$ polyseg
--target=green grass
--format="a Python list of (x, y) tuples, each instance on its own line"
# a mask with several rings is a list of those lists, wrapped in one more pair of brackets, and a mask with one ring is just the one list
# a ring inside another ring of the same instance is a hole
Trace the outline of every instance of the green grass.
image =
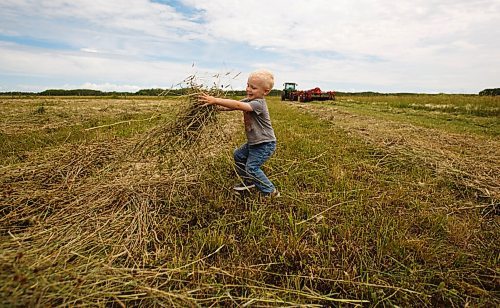
[(352, 112), (379, 117), (385, 119), (395, 120), (412, 123), (428, 127), (434, 127), (454, 132), (465, 133), (472, 133), (484, 135), (496, 136), (500, 135), (500, 100), (496, 97), (456, 95), (409, 95), (407, 96), (368, 96), (364, 97), (354, 96), (342, 96), (338, 97), (334, 105)]
[(376, 105), (385, 105), (390, 107), (432, 111), (438, 111), (453, 114), (465, 114), (477, 116), (496, 117), (500, 116), (500, 98), (493, 96), (459, 95), (439, 94), (441, 95), (401, 95), (393, 96), (389, 95), (383, 96), (340, 96), (341, 99), (356, 101)]
[[(254, 194), (237, 198), (230, 189), (235, 182), (230, 151), (244, 140), (240, 113), (227, 114), (229, 123), (238, 128), (224, 140), (217, 140), (219, 151), (206, 158), (200, 158), (204, 145), (192, 149), (192, 156), (202, 160), (202, 164), (191, 164), (190, 168), (199, 167), (199, 180), (176, 186), (175, 191), (160, 187), (152, 196), (145, 193), (156, 188), (157, 182), (144, 179), (122, 186), (123, 196), (132, 196), (125, 204), (117, 200), (110, 207), (124, 206), (127, 215), (116, 212), (108, 219), (109, 207), (98, 208), (87, 215), (88, 225), (76, 224), (83, 230), (75, 230), (69, 219), (66, 231), (84, 233), (95, 225), (102, 229), (101, 237), (59, 238), (50, 226), (35, 239), (51, 244), (36, 253), (25, 250), (1, 250), (0, 303), (7, 305), (73, 305), (95, 303), (100, 306), (124, 303), (131, 305), (232, 306), (247, 304), (270, 306), (362, 304), (366, 306), (496, 306), (500, 304), (498, 288), (498, 217), (485, 200), (465, 191), (454, 178), (438, 172), (416, 158), (392, 153), (335, 124), (272, 98), (269, 107), (278, 140), (277, 152), (263, 168), (282, 193), (282, 197), (271, 201), (263, 200)], [(155, 123), (136, 122), (88, 132), (73, 140), (63, 138), (68, 130), (75, 134), (75, 126), (58, 128), (52, 137), (41, 131), (10, 135), (10, 154), (46, 150), (86, 139), (97, 141), (104, 133), (106, 140), (136, 138)], [(444, 124), (429, 111), (406, 107), (396, 107), (401, 113), (392, 112), (386, 105), (364, 101), (356, 102), (339, 100), (333, 105), (339, 109), (372, 117), (379, 120), (388, 119), (449, 131), (496, 136), (487, 130), (479, 130), (469, 121)], [(17, 240), (29, 247), (35, 244), (23, 241), (22, 224), (37, 224), (21, 220), (1, 229), (1, 239), (7, 247), (16, 247)], [(89, 117), (88, 127), (121, 121), (120, 115), (111, 113), (105, 119)], [(66, 203), (50, 198), (52, 215), (65, 212)], [(143, 250), (132, 251), (123, 238), (141, 243)], [(123, 244), (138, 265), (128, 262), (125, 254), (118, 256)], [(119, 220), (129, 221), (130, 231), (117, 228)], [(148, 117), (150, 113), (137, 110), (133, 119)], [(50, 102), (45, 102), (43, 116), (51, 115)], [(11, 160), (3, 166), (14, 169), (20, 162)], [(68, 245), (80, 240), (83, 244), (67, 251)], [(112, 175), (116, 180), (124, 176), (118, 168)], [(153, 229), (145, 221), (158, 222)], [(5, 187), (13, 183), (1, 178)], [(15, 204), (21, 210), (25, 205)]]

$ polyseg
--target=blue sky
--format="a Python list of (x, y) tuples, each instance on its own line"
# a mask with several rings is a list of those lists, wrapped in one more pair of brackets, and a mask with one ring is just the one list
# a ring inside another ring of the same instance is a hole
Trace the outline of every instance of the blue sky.
[(231, 72), (230, 77), (242, 72), (236, 79), (221, 80), (235, 89), (244, 89), (247, 73), (264, 67), (274, 72), (278, 90), (287, 81), (297, 82), (302, 90), (318, 86), (324, 90), (445, 93), (476, 93), (483, 89), (500, 87), (500, 0), (404, 0), (400, 1), (376, 0), (245, 1), (229, 0), (178, 0), (174, 1), (118, 0), (99, 1), (77, 0), (1, 0), (0, 5), (0, 91), (40, 91), (50, 88), (88, 88), (109, 91), (136, 91), (142, 88), (171, 87), (192, 74), (203, 77), (206, 83), (212, 83), (210, 76)]

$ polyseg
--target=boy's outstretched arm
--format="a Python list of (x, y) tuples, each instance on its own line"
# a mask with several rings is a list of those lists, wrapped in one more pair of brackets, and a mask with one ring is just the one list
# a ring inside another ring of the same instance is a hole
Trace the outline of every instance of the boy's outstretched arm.
[(227, 108), (231, 110), (252, 111), (254, 111), (253, 110), (250, 104), (236, 100), (228, 99), (214, 97), (204, 93), (203, 93), (198, 96), (199, 101), (208, 105), (216, 105), (221, 106)]

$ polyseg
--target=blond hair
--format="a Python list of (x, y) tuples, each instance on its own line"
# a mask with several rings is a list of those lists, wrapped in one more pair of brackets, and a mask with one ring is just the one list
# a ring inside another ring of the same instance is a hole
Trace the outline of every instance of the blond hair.
[(254, 77), (258, 78), (259, 79), (264, 82), (265, 86), (268, 87), (268, 90), (272, 90), (274, 85), (274, 78), (273, 74), (270, 71), (262, 69), (261, 70), (257, 70), (251, 73), (250, 72), (249, 78)]

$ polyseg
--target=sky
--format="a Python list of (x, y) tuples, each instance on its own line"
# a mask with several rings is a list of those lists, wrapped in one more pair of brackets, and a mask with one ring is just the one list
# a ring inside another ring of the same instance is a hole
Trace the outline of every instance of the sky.
[(88, 89), (135, 92), (140, 89), (175, 87), (187, 77), (194, 75), (208, 85), (215, 83), (244, 90), (248, 73), (258, 69), (268, 69), (275, 74), (275, 89), (281, 89), (284, 82), (297, 82), (300, 89), (319, 87), (323, 90), (358, 92), (364, 91), (430, 93), (477, 93), (484, 88), (500, 88), (500, 0), (314, 0), (304, 1), (282, 0), (175, 0), (171, 1), (123, 0), (0, 0), (0, 92), (16, 91), (37, 92), (47, 89)]

